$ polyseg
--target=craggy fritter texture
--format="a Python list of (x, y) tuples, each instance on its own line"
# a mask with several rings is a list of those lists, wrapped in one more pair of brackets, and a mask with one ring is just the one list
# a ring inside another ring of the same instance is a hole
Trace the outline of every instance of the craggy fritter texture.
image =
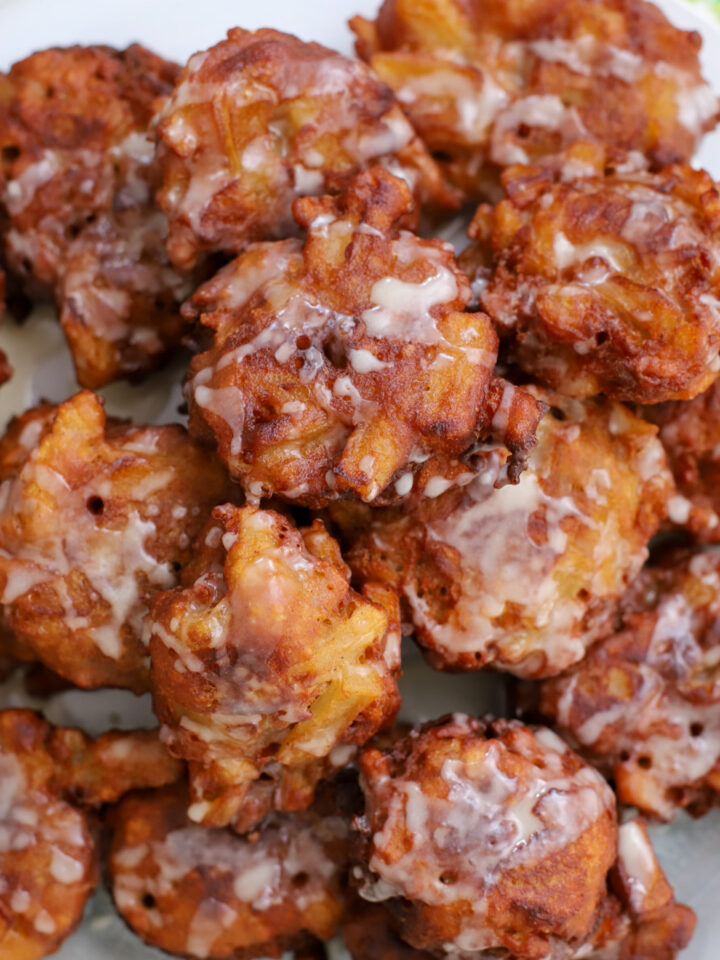
[(342, 191), (355, 173), (377, 161), (407, 178), (418, 201), (454, 207), (455, 196), (443, 183), (438, 170), (401, 111), (389, 87), (379, 81), (366, 66), (319, 45), (267, 28), (253, 33), (235, 27), (222, 42), (190, 58), (173, 95), (161, 113), (158, 126), (163, 185), (157, 201), (169, 217), (168, 252), (173, 263), (183, 270), (195, 265), (203, 251), (239, 252), (251, 241), (285, 238), (297, 231), (291, 215), (292, 201), (299, 196)]
[(108, 733), (94, 742), (79, 731), (52, 727), (39, 716), (27, 710), (0, 711), (0, 952), (4, 960), (35, 960), (55, 951), (81, 920), (83, 908), (98, 879), (93, 820), (73, 802), (79, 799), (91, 805), (117, 800), (125, 790), (162, 786), (178, 779), (183, 768), (162, 749), (155, 733)]
[(498, 342), (486, 315), (463, 313), (471, 295), (468, 282), (455, 263), (452, 246), (440, 240), (424, 240), (398, 227), (412, 201), (406, 184), (377, 167), (358, 175), (343, 198), (304, 198), (295, 202), (295, 216), (309, 232), (304, 245), (297, 239), (254, 245), (199, 290), (186, 309), (215, 332), (211, 348), (193, 359), (187, 390), (191, 431), (202, 438), (216, 436), (221, 458), (253, 498), (274, 494), (316, 508), (340, 496), (357, 496), (371, 503), (399, 500), (427, 477), (442, 474), (450, 487), (467, 468), (458, 458), (479, 439), (505, 444), (514, 455), (509, 474), (514, 480), (532, 443), (541, 408), (531, 396), (493, 374)]
[(671, 502), (670, 519), (676, 526), (690, 531), (697, 540), (708, 543), (720, 543), (720, 382), (716, 381), (704, 392), (689, 402), (673, 402), (643, 408), (640, 415), (659, 426), (659, 437), (666, 451), (679, 493)]
[(208, 519), (212, 507), (232, 496), (231, 485), (211, 451), (198, 447), (180, 426), (143, 427), (107, 420), (100, 398), (85, 390), (57, 407), (45, 404), (13, 420), (0, 445), (0, 601), (22, 659), (39, 659), (56, 672), (81, 687), (120, 686), (140, 692), (148, 687), (147, 649), (141, 638), (142, 621), (152, 594), (177, 584), (179, 568), (191, 558), (191, 542)]
[(606, 890), (606, 876), (616, 857), (617, 833), (614, 795), (605, 781), (548, 729), (527, 727), (516, 721), (481, 722), (459, 714), (419, 727), (382, 748), (369, 746), (360, 754), (359, 763), (366, 810), (355, 822), (360, 837), (353, 872), (362, 898), (386, 903), (402, 939), (420, 950), (471, 955), (478, 951), (504, 948), (513, 956), (544, 959), (554, 941), (578, 946), (591, 936)]
[(81, 385), (95, 388), (118, 378), (136, 376), (157, 365), (179, 340), (185, 328), (178, 307), (194, 285), (171, 268), (165, 251), (166, 219), (154, 206), (154, 194), (160, 183), (153, 136), (148, 128), (155, 109), (172, 90), (179, 68), (135, 44), (123, 52), (100, 46), (45, 49), (17, 63), (0, 80), (0, 141), (3, 176), (0, 198), (7, 221), (3, 247), (10, 270), (22, 277), (33, 295), (50, 293), (55, 299)]
[[(658, 863), (644, 824), (641, 820), (633, 820), (618, 827), (618, 858), (609, 875), (610, 892), (601, 904), (590, 937), (572, 956), (592, 960), (671, 960), (688, 944), (695, 926), (693, 910), (674, 901), (674, 894)], [(434, 956), (447, 957), (445, 950), (432, 951), (416, 949), (404, 941), (399, 932), (403, 924), (403, 912), (390, 911), (384, 904), (370, 904), (356, 897), (347, 908), (342, 924), (342, 936), (353, 960), (431, 960)], [(537, 958), (539, 950), (545, 951), (546, 946), (528, 941), (517, 949), (501, 955), (509, 960), (524, 960), (528, 957)], [(567, 944), (555, 940), (548, 951), (542, 953), (542, 960), (565, 960), (569, 957)], [(464, 957), (485, 957), (486, 953), (475, 954), (463, 952)], [(533, 919), (531, 914), (524, 921), (532, 927)]]
[(334, 934), (343, 909), (344, 896), (341, 883), (347, 856), (347, 823), (338, 816), (322, 816), (312, 811), (296, 814), (270, 814), (254, 832), (241, 838), (230, 831), (199, 826), (187, 817), (188, 795), (185, 786), (128, 796), (110, 815), (113, 837), (109, 858), (111, 890), (118, 910), (131, 929), (150, 945), (181, 957), (244, 960), (255, 957), (279, 957), (288, 949), (303, 957)]
[(654, 5), (634, 0), (385, 0), (374, 23), (357, 16), (350, 22), (357, 36), (357, 51), (393, 89), (414, 126), (450, 181), (469, 199), (483, 199), (495, 184), (498, 170), (510, 164), (533, 162), (583, 138), (646, 154), (658, 165), (690, 159), (703, 133), (716, 126), (719, 100), (701, 77), (698, 56), (702, 37), (673, 27)]
[(240, 833), (248, 829), (270, 810), (299, 810), (311, 804), (317, 781), (348, 762), (355, 748), (393, 720), (400, 702), (395, 678), (399, 668), (400, 615), (395, 594), (386, 587), (370, 583), (360, 595), (349, 587), (349, 574), (337, 545), (319, 521), (300, 531), (278, 514), (249, 506), (239, 509), (228, 505), (214, 510), (213, 521), (197, 541), (194, 559), (183, 572), (181, 587), (155, 597), (149, 622), (154, 704), (170, 751), (189, 761), (193, 802), (191, 819), (216, 827), (232, 823)]
[(540, 709), (584, 756), (614, 780), (619, 800), (653, 816), (668, 820), (683, 806), (698, 814), (718, 802), (720, 787), (720, 554), (696, 552), (644, 570), (624, 597), (616, 629), (592, 648), (586, 659), (567, 674), (544, 683)]
[[(690, 399), (707, 388), (720, 374), (720, 195), (708, 173), (677, 164), (654, 174), (633, 160), (616, 165), (605, 149), (580, 143), (556, 167), (512, 167), (502, 175), (507, 197), (494, 208), (481, 205), (469, 230), (482, 249), (466, 253), (464, 264), (475, 277), (481, 303), (508, 344), (512, 359), (534, 376), (569, 395), (584, 397), (602, 393), (615, 399), (643, 404)], [(486, 287), (488, 254), (493, 264)]]
[(478, 669), (489, 665), (532, 679), (557, 674), (582, 658), (588, 645), (603, 633), (624, 590), (647, 558), (647, 543), (657, 531), (674, 488), (655, 429), (619, 404), (602, 399), (578, 401), (530, 388), (552, 408), (538, 428), (538, 441), (518, 485), (495, 486), (503, 461), (495, 452), (486, 453), (467, 485), (431, 499), (414, 499), (408, 509), (373, 509), (349, 502), (332, 505), (331, 513), (351, 547), (345, 557), (359, 580), (378, 580), (392, 585), (405, 600), (404, 618), (412, 622), (429, 662), (437, 669)]

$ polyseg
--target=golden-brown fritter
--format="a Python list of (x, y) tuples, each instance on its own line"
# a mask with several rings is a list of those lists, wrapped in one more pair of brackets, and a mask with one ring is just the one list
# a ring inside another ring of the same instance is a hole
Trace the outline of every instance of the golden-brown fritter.
[(378, 161), (407, 180), (418, 200), (446, 207), (455, 205), (455, 195), (443, 184), (438, 170), (396, 102), (390, 88), (378, 80), (365, 65), (319, 45), (268, 28), (252, 32), (235, 27), (221, 43), (190, 58), (173, 95), (160, 114), (158, 129), (164, 184), (157, 200), (169, 219), (168, 251), (173, 264), (184, 270), (194, 266), (203, 251), (239, 252), (251, 241), (286, 238), (297, 231), (290, 211), (295, 197), (342, 191), (355, 173)]
[(307, 239), (254, 245), (199, 290), (187, 308), (214, 332), (214, 344), (192, 361), (188, 386), (191, 433), (217, 438), (221, 457), (252, 498), (275, 495), (317, 508), (340, 496), (357, 496), (369, 502), (395, 501), (406, 495), (427, 476), (443, 473), (448, 487), (468, 470), (459, 457), (479, 439), (505, 444), (514, 455), (509, 474), (515, 478), (533, 441), (541, 408), (531, 396), (493, 374), (498, 342), (486, 315), (463, 312), (471, 296), (467, 280), (457, 267), (451, 245), (439, 240), (424, 240), (398, 227), (412, 200), (405, 183), (377, 167), (358, 175), (343, 198), (304, 198), (295, 202), (295, 216), (308, 230)]
[(196, 821), (215, 826), (233, 825), (243, 833), (270, 810), (301, 810), (311, 804), (317, 781), (348, 762), (357, 744), (362, 744), (394, 718), (400, 703), (395, 678), (399, 668), (400, 625), (397, 598), (390, 589), (370, 583), (360, 595), (349, 586), (349, 573), (336, 544), (318, 520), (307, 530), (298, 530), (278, 514), (249, 506), (241, 509), (227, 505), (213, 511), (214, 520), (198, 539), (193, 560), (183, 572), (182, 586), (155, 597), (149, 621), (154, 706), (163, 727), (164, 741), (174, 754), (189, 760), (193, 804), (189, 815)]
[[(470, 230), (482, 249), (466, 254), (466, 264), (474, 272), (481, 303), (508, 344), (512, 359), (534, 376), (569, 395), (584, 397), (602, 393), (619, 400), (645, 404), (690, 399), (705, 390), (720, 374), (720, 195), (708, 173), (677, 164), (652, 174), (639, 162), (613, 163), (606, 149), (579, 143), (557, 167), (512, 167), (502, 176), (507, 197), (493, 209), (481, 205)], [(489, 280), (485, 261), (488, 249), (493, 262)], [(473, 262), (478, 255), (482, 263), (478, 271)]]
[(499, 169), (513, 163), (530, 163), (583, 139), (646, 153), (657, 165), (689, 160), (704, 133), (715, 127), (719, 113), (717, 97), (701, 77), (699, 62), (700, 34), (677, 30), (654, 5), (636, 0), (385, 0), (374, 23), (357, 16), (350, 23), (357, 36), (357, 51), (392, 88), (418, 133), (448, 178), (468, 199), (483, 199), (493, 190)]
[(720, 543), (720, 382), (715, 381), (706, 391), (688, 402), (673, 402), (642, 408), (641, 416), (659, 426), (659, 437), (666, 451), (679, 493), (670, 503), (669, 518), (675, 526), (691, 531), (698, 541)]
[(15, 64), (0, 81), (0, 139), (3, 179), (0, 197), (8, 221), (3, 245), (9, 268), (24, 279), (31, 292), (54, 295), (81, 384), (96, 388), (114, 379), (137, 375), (158, 364), (172, 347), (176, 346), (185, 328), (178, 306), (192, 289), (192, 279), (181, 277), (170, 266), (165, 252), (166, 218), (154, 207), (154, 194), (160, 184), (154, 138), (149, 129), (154, 110), (172, 90), (179, 68), (135, 44), (123, 52), (100, 46), (45, 49)]
[(161, 748), (156, 734), (109, 733), (94, 742), (75, 729), (53, 728), (39, 716), (27, 710), (0, 711), (0, 952), (4, 960), (35, 960), (55, 951), (81, 920), (83, 908), (98, 879), (93, 823), (85, 812), (68, 799), (80, 796), (93, 805), (118, 798), (124, 790), (167, 784), (179, 778), (182, 768)]
[[(674, 893), (658, 864), (643, 821), (633, 820), (618, 827), (618, 858), (611, 871), (609, 886), (612, 890), (601, 904), (591, 936), (572, 956), (593, 960), (674, 960), (676, 954), (688, 944), (695, 926), (695, 917), (691, 909), (674, 901)], [(372, 904), (355, 897), (349, 904), (342, 922), (342, 936), (353, 960), (431, 960), (432, 956), (447, 957), (444, 949), (433, 952), (414, 948), (403, 940), (397, 930), (403, 925), (402, 911), (396, 915), (382, 903)], [(568, 945), (556, 941), (542, 954), (543, 960), (568, 960)], [(536, 945), (528, 942), (517, 951), (501, 954), (509, 960), (524, 960), (528, 955), (537, 958)], [(532, 925), (532, 916), (523, 916), (523, 922)]]
[(55, 951), (81, 920), (84, 906), (97, 881), (97, 866), (94, 842), (87, 815), (64, 800), (53, 781), (56, 770), (47, 742), (50, 735), (50, 726), (29, 711), (2, 711), (0, 715), (0, 892), (0, 951), (5, 960), (34, 960)]
[(660, 566), (646, 568), (631, 586), (622, 602), (617, 628), (592, 648), (585, 660), (563, 676), (547, 681), (542, 688), (541, 709), (583, 755), (614, 779), (619, 799), (653, 816), (668, 820), (684, 806), (699, 814), (718, 802), (720, 779), (720, 554), (699, 552), (674, 559)]
[(120, 378), (134, 379), (161, 364), (171, 349), (178, 346), (187, 326), (180, 312), (180, 305), (196, 286), (195, 278), (182, 276), (170, 267), (165, 250), (167, 224), (162, 214), (149, 208), (124, 211), (119, 225), (104, 216), (86, 227), (65, 251), (62, 274), (58, 281), (55, 294), (63, 330), (73, 357), (77, 380), (81, 385), (95, 389)]
[(527, 727), (516, 721), (480, 722), (460, 713), (418, 728), (383, 747), (367, 746), (358, 759), (366, 812), (356, 823), (364, 842), (358, 849), (353, 875), (358, 882), (360, 895), (374, 902), (385, 902), (403, 939), (419, 950), (465, 954), (504, 948), (512, 957), (545, 958), (554, 941), (577, 946), (590, 937), (606, 892), (606, 876), (615, 859), (617, 832), (614, 795), (605, 781), (548, 729)]
[(228, 480), (212, 453), (196, 445), (181, 426), (143, 427), (113, 421), (107, 422), (100, 398), (85, 390), (57, 407), (46, 404), (14, 420), (0, 446), (0, 599), (17, 646), (81, 687), (118, 686), (141, 692), (148, 684), (148, 652), (141, 635), (143, 618), (153, 594), (178, 583), (178, 570), (191, 556), (191, 542), (208, 519), (212, 507), (233, 495)]
[(294, 815), (272, 814), (249, 836), (240, 837), (228, 830), (198, 826), (187, 817), (188, 795), (184, 786), (128, 796), (110, 815), (113, 837), (109, 860), (112, 896), (123, 919), (147, 944), (182, 957), (243, 960), (255, 957), (279, 957), (287, 950), (305, 952), (334, 934), (343, 909), (344, 896), (341, 883), (346, 857), (347, 822), (337, 816), (323, 817), (311, 811)]
[(157, 788), (179, 781), (184, 774), (184, 764), (170, 755), (161, 742), (157, 730), (133, 731), (111, 731), (92, 739), (83, 732), (72, 728), (56, 728), (52, 736), (52, 752), (57, 768), (55, 784), (78, 804), (94, 808), (115, 802), (125, 794), (133, 790)]
[(491, 666), (531, 678), (557, 674), (582, 658), (588, 645), (603, 633), (626, 586), (638, 573), (647, 556), (647, 542), (656, 533), (674, 488), (655, 429), (619, 404), (602, 399), (580, 401), (528, 387), (552, 408), (538, 428), (538, 440), (518, 485), (496, 486), (504, 464), (496, 452), (485, 453), (465, 486), (429, 499), (415, 499), (408, 508), (372, 509), (352, 503), (333, 504), (331, 512), (351, 547), (345, 558), (361, 582), (368, 579), (389, 583), (405, 600), (404, 618), (413, 622), (419, 642), (431, 664), (438, 669), (475, 669)]

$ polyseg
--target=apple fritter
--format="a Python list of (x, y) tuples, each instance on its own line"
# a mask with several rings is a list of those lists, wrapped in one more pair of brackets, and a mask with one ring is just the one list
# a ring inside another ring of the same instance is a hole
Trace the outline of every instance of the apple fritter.
[(607, 874), (616, 857), (617, 831), (614, 795), (605, 781), (549, 730), (524, 726), (516, 721), (480, 722), (460, 713), (417, 728), (382, 747), (368, 746), (358, 758), (366, 812), (354, 821), (361, 837), (352, 874), (358, 884), (360, 896), (386, 905), (403, 940), (418, 949), (441, 954), (445, 951), (470, 956), (479, 951), (504, 950), (513, 957), (545, 958), (554, 942), (578, 946), (590, 937), (606, 893)]
[(213, 520), (197, 541), (194, 558), (182, 573), (182, 586), (155, 597), (149, 621), (154, 706), (171, 753), (188, 760), (193, 801), (189, 812), (192, 820), (216, 827), (230, 824), (243, 833), (269, 811), (305, 809), (312, 801), (317, 782), (347, 763), (357, 747), (393, 720), (400, 702), (395, 678), (399, 669), (400, 624), (397, 598), (389, 588), (369, 583), (360, 595), (349, 586), (349, 574), (337, 545), (317, 519), (309, 529), (299, 530), (279, 514), (249, 506), (240, 509), (229, 505), (213, 510)]
[(166, 785), (180, 778), (182, 767), (162, 749), (156, 734), (110, 733), (93, 742), (78, 730), (51, 727), (45, 720), (28, 710), (7, 710), (0, 712), (0, 952), (4, 960), (36, 960), (55, 951), (80, 922), (84, 906), (98, 879), (94, 821), (76, 803), (80, 794), (93, 805), (118, 798), (124, 790)]
[(696, 540), (707, 543), (720, 543), (720, 382), (715, 381), (706, 391), (688, 402), (672, 402), (642, 408), (641, 416), (659, 426), (659, 437), (666, 451), (679, 493), (670, 503), (669, 519), (677, 527), (691, 532)]
[(644, 570), (624, 597), (616, 629), (594, 646), (585, 660), (566, 674), (543, 684), (540, 709), (586, 758), (614, 780), (619, 800), (657, 818), (670, 819), (683, 807), (700, 814), (719, 801), (720, 784), (720, 554), (696, 552)]
[(495, 189), (498, 170), (510, 164), (534, 162), (582, 139), (645, 153), (657, 165), (690, 160), (703, 134), (714, 127), (720, 114), (717, 97), (701, 76), (699, 62), (700, 34), (676, 29), (656, 6), (640, 0), (385, 0), (374, 23), (358, 16), (351, 21), (359, 53), (392, 88), (409, 119), (451, 183), (468, 199), (484, 199)]
[(124, 920), (147, 944), (178, 956), (216, 960), (249, 960), (254, 957), (280, 957), (286, 950), (295, 950), (296, 956), (317, 955), (319, 942), (333, 937), (343, 909), (344, 895), (341, 882), (347, 857), (347, 822), (338, 816), (321, 816), (313, 811), (293, 814), (271, 814), (251, 834), (241, 837), (229, 830), (199, 826), (187, 817), (188, 795), (184, 786), (130, 795), (109, 815), (113, 836), (109, 859), (111, 891), (117, 908)]
[[(672, 960), (688, 944), (695, 926), (694, 911), (674, 901), (674, 893), (658, 863), (644, 823), (637, 819), (618, 826), (618, 858), (609, 875), (609, 892), (599, 909), (591, 936), (576, 950), (555, 939), (549, 949), (530, 940), (501, 954), (508, 960), (537, 960), (542, 949), (542, 960), (567, 960), (571, 957), (587, 960)], [(342, 924), (342, 936), (353, 960), (431, 960), (436, 956), (444, 958), (448, 955), (445, 949), (434, 952), (414, 948), (399, 935), (404, 920), (402, 911), (391, 911), (383, 903), (371, 903), (355, 897), (347, 908)], [(524, 926), (534, 926), (534, 917), (521, 901), (518, 905), (520, 922)], [(489, 953), (462, 951), (462, 957), (487, 957)]]
[(124, 51), (98, 46), (47, 49), (16, 63), (0, 80), (0, 142), (3, 179), (0, 197), (8, 222), (4, 240), (4, 253), (11, 271), (23, 278), (30, 294), (54, 296), (82, 386), (97, 388), (117, 378), (138, 376), (159, 363), (186, 330), (178, 306), (193, 289), (192, 278), (183, 277), (171, 268), (165, 251), (166, 219), (154, 204), (154, 194), (161, 182), (150, 125), (155, 110), (173, 88), (179, 68), (135, 44)]
[(583, 658), (589, 644), (603, 634), (628, 583), (636, 576), (648, 556), (647, 545), (664, 518), (674, 487), (655, 429), (619, 404), (603, 399), (580, 401), (528, 387), (551, 408), (539, 426), (537, 444), (517, 485), (496, 486), (504, 464), (496, 452), (486, 452), (466, 485), (430, 499), (414, 499), (407, 508), (371, 509), (360, 503), (333, 503), (331, 513), (350, 546), (345, 558), (360, 581), (376, 580), (390, 584), (405, 599), (404, 619), (411, 621), (428, 660), (436, 669), (469, 670), (491, 666), (530, 678), (555, 675)]
[(191, 542), (209, 518), (211, 508), (232, 496), (231, 485), (213, 453), (196, 445), (181, 426), (143, 427), (107, 420), (100, 398), (86, 390), (58, 406), (46, 404), (14, 420), (0, 445), (0, 600), (16, 646), (80, 687), (120, 686), (139, 692), (148, 688), (148, 651), (142, 636), (142, 624), (151, 596), (178, 583), (180, 567), (191, 558)]
[(479, 247), (464, 257), (483, 306), (508, 344), (512, 359), (529, 373), (568, 395), (584, 397), (602, 393), (619, 400), (642, 404), (691, 399), (709, 387), (720, 372), (720, 196), (709, 174), (678, 164), (651, 174), (641, 161), (613, 162), (607, 149), (580, 143), (557, 165), (509, 168), (502, 177), (507, 196), (494, 209), (482, 204), (470, 229)]
[(468, 282), (455, 263), (452, 246), (440, 240), (423, 240), (399, 226), (412, 201), (406, 184), (378, 167), (359, 175), (342, 198), (302, 198), (295, 203), (295, 216), (308, 232), (306, 243), (294, 239), (254, 245), (200, 289), (185, 309), (215, 333), (212, 347), (192, 360), (187, 390), (192, 434), (218, 440), (220, 456), (251, 497), (277, 496), (316, 508), (341, 496), (357, 496), (369, 502), (393, 502), (424, 483), (423, 476), (443, 474), (448, 487), (468, 470), (461, 457), (479, 440), (505, 444), (513, 455), (508, 471), (515, 480), (533, 440), (542, 408), (531, 396), (494, 374), (498, 341), (486, 315), (463, 312), (471, 296)]
[(408, 181), (418, 202), (449, 208), (456, 205), (455, 195), (444, 185), (438, 170), (400, 109), (389, 87), (378, 80), (365, 65), (326, 48), (271, 29), (250, 32), (236, 27), (219, 43), (189, 59), (173, 95), (160, 114), (158, 126), (163, 185), (157, 201), (169, 217), (168, 251), (173, 264), (184, 270), (195, 265), (203, 251), (239, 252), (251, 241), (287, 238), (297, 231), (290, 211), (295, 197), (342, 191), (354, 174), (373, 163), (381, 163)]

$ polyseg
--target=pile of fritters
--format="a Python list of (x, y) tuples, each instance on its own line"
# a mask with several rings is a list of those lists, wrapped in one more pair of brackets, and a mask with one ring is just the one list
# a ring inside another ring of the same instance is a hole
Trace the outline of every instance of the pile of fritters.
[[(720, 118), (720, 104), (699, 70), (700, 37), (674, 28), (652, 4), (631, 0), (385, 0), (375, 21), (353, 18), (359, 60), (273, 30), (235, 30), (181, 68), (142, 48), (76, 47), (35, 52), (0, 77), (0, 243), (9, 314), (51, 297), (83, 389), (58, 403), (42, 402), (10, 419), (0, 443), (0, 676), (18, 673), (30, 693), (115, 687), (151, 696), (158, 729), (88, 736), (21, 709), (0, 709), (0, 954), (8, 960), (40, 960), (72, 933), (101, 874), (124, 921), (148, 945), (195, 960), (246, 960), (293, 951), (300, 960), (317, 960), (337, 932), (355, 960), (673, 960), (693, 935), (693, 910), (677, 902), (653, 850), (645, 821), (706, 812), (720, 799), (720, 558), (708, 548), (720, 539), (720, 194), (710, 175), (689, 165), (698, 143)], [(402, 657), (415, 656), (411, 641), (436, 671), (491, 671), (508, 694), (512, 718), (448, 716), (414, 726), (400, 723)], [(99, 387), (149, 375), (181, 346), (187, 350), (187, 424), (135, 424), (106, 414)], [(457, 258), (440, 222), (467, 204), (470, 243)], [(0, 352), (0, 384), (13, 361)]]

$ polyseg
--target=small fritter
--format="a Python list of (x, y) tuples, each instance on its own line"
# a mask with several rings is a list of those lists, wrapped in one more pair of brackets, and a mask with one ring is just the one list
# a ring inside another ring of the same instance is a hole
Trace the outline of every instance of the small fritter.
[(607, 875), (616, 857), (617, 832), (614, 795), (605, 781), (548, 729), (527, 727), (514, 720), (483, 723), (460, 713), (450, 718), (418, 727), (383, 748), (370, 746), (361, 753), (359, 762), (366, 812), (355, 822), (362, 838), (352, 875), (358, 881), (360, 895), (373, 902), (385, 902), (403, 940), (420, 950), (469, 954), (480, 950), (505, 949), (512, 957), (545, 958), (553, 942), (576, 946), (590, 938), (606, 891)]
[(311, 804), (317, 781), (348, 762), (355, 748), (393, 720), (400, 703), (395, 678), (399, 668), (400, 625), (397, 597), (387, 588), (369, 583), (361, 595), (349, 587), (349, 574), (337, 545), (317, 519), (309, 529), (297, 530), (281, 515), (249, 506), (241, 509), (229, 506), (215, 508), (213, 521), (197, 541), (194, 558), (182, 574), (182, 586), (155, 597), (149, 622), (154, 706), (163, 727), (164, 741), (175, 755), (189, 760), (193, 804), (189, 811), (192, 819), (216, 827), (231, 823), (242, 833), (271, 810), (301, 810)]
[(184, 786), (128, 796), (110, 815), (113, 837), (109, 858), (111, 890), (117, 909), (130, 928), (148, 944), (178, 956), (216, 960), (280, 956), (289, 949), (303, 956), (334, 935), (342, 912), (344, 899), (341, 882), (346, 856), (347, 823), (338, 816), (323, 817), (311, 811), (294, 815), (272, 814), (252, 833), (242, 838), (228, 830), (198, 826), (187, 818), (188, 794)]
[(479, 439), (504, 444), (514, 453), (509, 475), (517, 477), (542, 410), (532, 397), (493, 374), (498, 341), (486, 315), (463, 312), (471, 296), (468, 282), (455, 263), (452, 246), (440, 240), (424, 240), (398, 227), (412, 200), (406, 184), (377, 167), (358, 175), (343, 198), (304, 198), (295, 202), (295, 216), (309, 232), (305, 244), (293, 239), (253, 246), (199, 290), (186, 309), (215, 332), (212, 347), (192, 360), (188, 387), (191, 433), (218, 439), (220, 456), (251, 497), (278, 496), (317, 508), (340, 496), (357, 496), (368, 502), (393, 502), (410, 493), (418, 473), (444, 474), (448, 488), (468, 469), (458, 458)]
[(123, 52), (100, 46), (45, 49), (15, 64), (0, 81), (0, 139), (3, 179), (0, 197), (8, 222), (4, 240), (4, 253), (11, 270), (23, 279), (32, 295), (51, 294), (55, 298), (81, 385), (96, 388), (118, 378), (136, 376), (157, 365), (171, 348), (177, 345), (185, 328), (178, 305), (192, 291), (192, 282), (171, 269), (165, 250), (166, 218), (154, 206), (154, 194), (160, 184), (154, 139), (149, 130), (154, 111), (173, 88), (179, 68), (135, 44)]
[(585, 660), (568, 673), (543, 684), (540, 709), (584, 756), (614, 780), (620, 801), (658, 818), (669, 819), (680, 809), (687, 806), (697, 815), (718, 802), (720, 791), (720, 553), (695, 553), (643, 571), (624, 597), (616, 630), (593, 647)]
[(141, 427), (115, 421), (107, 422), (100, 398), (85, 390), (57, 407), (46, 404), (13, 420), (0, 445), (0, 601), (17, 646), (75, 684), (82, 687), (120, 686), (139, 692), (148, 688), (148, 652), (141, 638), (142, 623), (151, 595), (178, 583), (178, 570), (191, 558), (191, 542), (208, 519), (212, 507), (232, 496), (228, 479), (212, 453), (196, 445), (181, 426)]
[(196, 285), (195, 278), (182, 276), (170, 267), (165, 252), (167, 226), (164, 216), (154, 209), (142, 208), (123, 212), (121, 226), (104, 217), (87, 226), (65, 251), (62, 274), (55, 291), (61, 322), (74, 362), (77, 380), (81, 385), (96, 389), (120, 378), (136, 379), (162, 363), (171, 349), (178, 346), (187, 326), (181, 315), (180, 306)]
[(583, 139), (642, 152), (659, 165), (690, 159), (703, 134), (714, 127), (720, 114), (717, 97), (701, 77), (699, 61), (700, 34), (677, 30), (654, 5), (634, 0), (385, 0), (374, 23), (357, 16), (350, 23), (356, 34), (358, 52), (392, 88), (414, 126), (450, 181), (469, 199), (483, 199), (493, 189), (499, 169), (513, 163), (530, 163)]
[(80, 795), (93, 806), (107, 800), (117, 800), (124, 790), (164, 785), (178, 779), (182, 768), (162, 749), (155, 734), (108, 734), (93, 742), (79, 731), (52, 727), (38, 715), (26, 710), (0, 711), (0, 953), (4, 960), (35, 960), (55, 951), (81, 920), (83, 908), (98, 879), (93, 821), (74, 802)]
[(465, 670), (491, 666), (530, 678), (555, 675), (582, 658), (588, 645), (603, 633), (627, 584), (636, 576), (648, 555), (647, 546), (664, 516), (674, 488), (655, 429), (620, 405), (603, 399), (579, 401), (531, 388), (551, 409), (539, 425), (537, 446), (531, 452), (527, 469), (516, 486), (496, 487), (504, 465), (496, 452), (485, 453), (466, 486), (445, 492), (440, 483), (436, 499), (414, 499), (409, 508), (371, 509), (359, 503), (335, 503), (330, 509), (351, 547), (345, 558), (358, 578), (388, 582), (405, 600), (404, 618), (412, 622), (427, 658), (436, 669)]
[[(674, 893), (659, 866), (643, 821), (633, 820), (618, 827), (618, 858), (610, 873), (610, 892), (600, 907), (591, 936), (572, 956), (586, 960), (672, 960), (688, 943), (695, 927), (695, 917), (691, 909), (674, 901)], [(448, 957), (445, 949), (434, 952), (414, 948), (403, 940), (399, 932), (403, 924), (403, 911), (391, 911), (382, 903), (370, 904), (357, 897), (348, 905), (342, 924), (342, 936), (353, 960), (430, 960), (435, 956)], [(542, 954), (542, 960), (568, 960), (568, 945), (555, 940), (547, 953), (544, 946), (528, 942), (509, 953), (503, 952), (507, 960), (536, 960)], [(463, 957), (485, 957), (487, 953), (474, 954), (463, 950)], [(532, 917), (521, 915), (523, 921), (532, 924)]]
[[(705, 390), (720, 374), (720, 196), (709, 174), (679, 164), (651, 174), (641, 162), (612, 163), (606, 149), (580, 143), (555, 167), (512, 167), (502, 176), (507, 197), (494, 208), (480, 206), (469, 232), (481, 247), (464, 255), (482, 304), (508, 345), (513, 360), (529, 373), (568, 395), (584, 397), (602, 393), (616, 399), (641, 404), (690, 399)], [(489, 256), (491, 271), (484, 265)]]
[(297, 231), (290, 211), (295, 197), (342, 191), (355, 173), (378, 161), (408, 181), (417, 200), (447, 207), (455, 205), (455, 195), (444, 186), (438, 170), (398, 106), (390, 88), (378, 80), (365, 65), (326, 48), (271, 29), (250, 32), (236, 27), (219, 44), (190, 58), (173, 95), (161, 113), (158, 126), (163, 185), (157, 200), (170, 219), (168, 250), (172, 262), (182, 270), (194, 267), (203, 251), (239, 252), (251, 241), (287, 238)]
[(643, 408), (640, 415), (659, 426), (659, 437), (666, 452), (680, 494), (670, 502), (669, 518), (674, 525), (690, 531), (697, 540), (708, 543), (720, 543), (720, 381), (715, 381), (706, 391), (688, 402), (673, 402)]

